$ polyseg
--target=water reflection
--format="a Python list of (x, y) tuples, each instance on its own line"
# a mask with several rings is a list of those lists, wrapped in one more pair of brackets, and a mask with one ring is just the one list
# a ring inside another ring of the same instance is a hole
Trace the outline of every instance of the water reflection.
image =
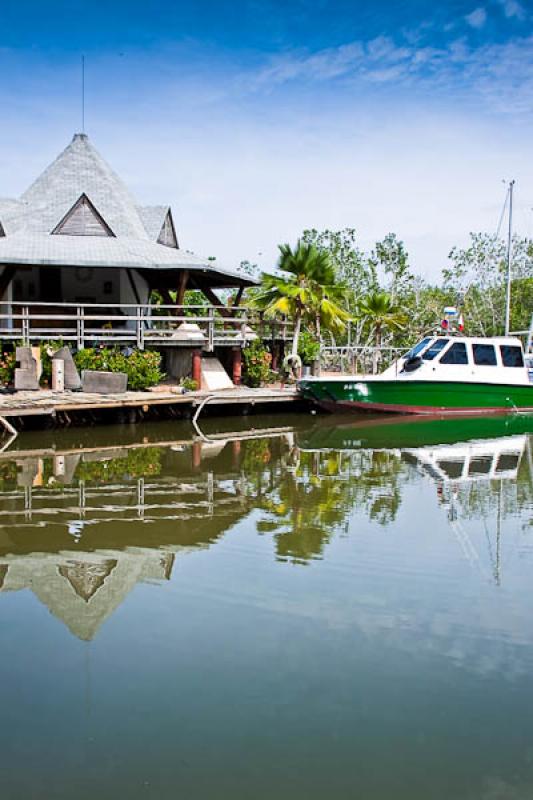
[(467, 562), (480, 564), (483, 560), (464, 525), (469, 520), (480, 520), (485, 527), (491, 574), (498, 585), (502, 580), (502, 525), (509, 516), (517, 518), (524, 533), (531, 527), (531, 515), (525, 512), (533, 503), (533, 471), (529, 420), (450, 421), (360, 420), (332, 425), (330, 417), (313, 425), (274, 426), (203, 437), (184, 436), (166, 441), (137, 440), (104, 445), (61, 446), (61, 440), (40, 452), (18, 443), (19, 451), (0, 455), (0, 591), (5, 593), (28, 589), (80, 639), (90, 640), (138, 583), (169, 581), (177, 558), (193, 550), (210, 547), (239, 522), (255, 513), (255, 531), (272, 540), (275, 559), (300, 566), (324, 557), (334, 536), (347, 534), (350, 517), (357, 512), (371, 522), (387, 527), (398, 518), (407, 486), (419, 475), (435, 485), (435, 505), (444, 511)]

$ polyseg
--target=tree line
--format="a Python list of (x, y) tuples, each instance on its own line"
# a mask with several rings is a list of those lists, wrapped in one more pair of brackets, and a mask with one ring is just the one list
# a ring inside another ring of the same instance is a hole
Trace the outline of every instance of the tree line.
[[(298, 333), (303, 327), (317, 338), (344, 345), (349, 321), (351, 344), (358, 346), (368, 345), (405, 347), (436, 328), (446, 305), (460, 306), (464, 319), (466, 335), (503, 335), (507, 264), (507, 245), (494, 234), (472, 233), (466, 248), (454, 247), (449, 254), (449, 262), (436, 283), (427, 282), (412, 271), (404, 243), (393, 233), (388, 234), (368, 253), (360, 248), (355, 229), (347, 228), (338, 231), (306, 229), (295, 246), (282, 245), (276, 271), (262, 276), (261, 287), (250, 291), (248, 301), (269, 316), (286, 315), (293, 319), (297, 335), (294, 353), (298, 347)], [(512, 246), (511, 331), (528, 330), (533, 310), (533, 240), (514, 236)]]

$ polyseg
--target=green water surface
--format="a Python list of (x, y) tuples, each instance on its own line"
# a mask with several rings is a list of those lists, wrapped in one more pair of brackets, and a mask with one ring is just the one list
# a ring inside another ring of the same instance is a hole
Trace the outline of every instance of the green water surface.
[(380, 800), (520, 800), (533, 798), (533, 418), (519, 417), (488, 421), (408, 420), (282, 415), (206, 422), (202, 438), (181, 422), (23, 434), (0, 457), (0, 792), (5, 800), (150, 798), (200, 800), (312, 800), (316, 798)]

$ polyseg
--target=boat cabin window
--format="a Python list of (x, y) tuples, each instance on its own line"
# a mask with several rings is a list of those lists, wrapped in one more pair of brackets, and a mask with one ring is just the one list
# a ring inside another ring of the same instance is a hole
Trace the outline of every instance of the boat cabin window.
[(426, 352), (425, 351), (422, 357), (425, 360), (433, 360), (449, 342), (449, 339), (445, 338), (440, 339), (436, 339)]
[(496, 471), (501, 472), (515, 471), (518, 469), (520, 461), (520, 454), (507, 454), (503, 453), (505, 454), (500, 455), (498, 459)]
[(493, 461), (493, 456), (476, 456), (471, 459), (469, 466), (468, 473), (470, 477), (481, 476), (490, 474)]
[(412, 358), (416, 357), (431, 341), (431, 337), (426, 337), (412, 348), (404, 357), (405, 359)]
[(451, 346), (443, 355), (440, 359), (440, 364), (467, 365), (468, 363), (468, 356), (465, 342), (454, 342)]
[(497, 366), (495, 347), (492, 345), (479, 343), (479, 344), (472, 344), (474, 362), (476, 365), (483, 366)]
[(522, 350), (519, 346), (501, 345), (500, 350), (503, 366), (508, 367), (523, 367), (524, 365)]
[(437, 465), (441, 470), (449, 479), (456, 480), (462, 477), (464, 469), (464, 460), (447, 460), (438, 460)]

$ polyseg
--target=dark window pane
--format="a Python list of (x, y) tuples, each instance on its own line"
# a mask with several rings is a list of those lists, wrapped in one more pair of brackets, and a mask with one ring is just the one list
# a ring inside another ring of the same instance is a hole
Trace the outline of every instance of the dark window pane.
[(466, 344), (462, 342), (455, 342), (440, 359), (440, 363), (445, 364), (465, 365), (468, 364), (468, 358)]
[(500, 348), (502, 362), (505, 367), (523, 367), (524, 365), (523, 357), (521, 348), (519, 346), (501, 345)]
[(440, 352), (446, 345), (449, 341), (449, 339), (436, 339), (428, 350), (423, 354), (422, 358), (425, 360), (433, 360)]
[(481, 475), (485, 475), (489, 474), (491, 469), (492, 463), (492, 456), (479, 456), (472, 458), (469, 467), (469, 475), (472, 476)]
[(446, 474), (448, 478), (453, 479), (459, 479), (462, 475), (464, 467), (464, 461), (443, 460), (436, 462), (442, 471)]
[(411, 349), (403, 358), (412, 358), (417, 356), (431, 341), (431, 337), (426, 337), (420, 342)]
[(498, 460), (497, 467), (498, 472), (502, 471), (515, 470), (519, 467), (520, 455), (508, 454), (501, 454)]
[(496, 359), (496, 355), (494, 346), (486, 344), (473, 344), (473, 354), (475, 365), (494, 366), (497, 364)]

